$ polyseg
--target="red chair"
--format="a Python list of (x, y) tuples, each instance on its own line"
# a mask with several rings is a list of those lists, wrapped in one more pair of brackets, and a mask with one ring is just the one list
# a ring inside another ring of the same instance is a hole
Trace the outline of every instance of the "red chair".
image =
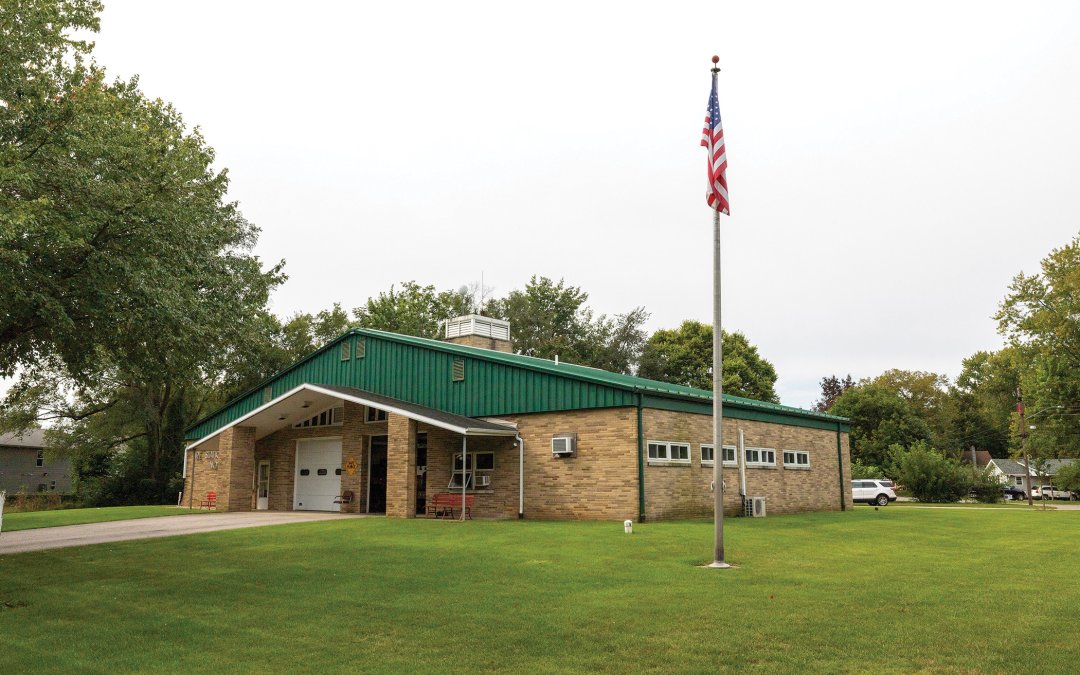
[(209, 492), (206, 494), (206, 498), (200, 501), (200, 508), (203, 508), (216, 510), (217, 500), (217, 492)]

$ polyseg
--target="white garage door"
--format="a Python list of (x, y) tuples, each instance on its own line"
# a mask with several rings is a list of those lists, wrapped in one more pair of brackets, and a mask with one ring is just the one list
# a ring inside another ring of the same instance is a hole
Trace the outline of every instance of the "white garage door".
[(341, 462), (342, 452), (340, 439), (326, 440), (318, 440), (298, 441), (294, 501), (294, 510), (340, 511), (340, 504), (333, 504), (336, 497), (341, 494)]

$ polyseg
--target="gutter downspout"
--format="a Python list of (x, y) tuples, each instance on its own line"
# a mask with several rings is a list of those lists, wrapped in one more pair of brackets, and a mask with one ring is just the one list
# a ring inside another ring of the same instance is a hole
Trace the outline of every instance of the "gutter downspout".
[[(193, 509), (193, 497), (195, 485), (195, 475), (196, 463), (195, 450), (192, 448), (192, 461), (191, 465), (192, 471), (190, 484), (189, 505), (189, 509)], [(185, 461), (187, 456), (185, 452)]]
[(519, 432), (516, 436), (519, 449), (519, 502), (518, 519), (524, 519), (524, 442)]
[(841, 511), (846, 511), (845, 489), (843, 472), (841, 434), (841, 426), (839, 421), (836, 426), (836, 436), (838, 465), (839, 485), (840, 507)]
[(738, 430), (738, 438), (737, 453), (740, 484), (740, 493), (743, 503), (742, 507), (744, 511), (747, 494), (746, 480), (745, 449), (744, 432), (740, 427)]
[(639, 522), (645, 522), (645, 489), (644, 456), (642, 395), (639, 391), (637, 394), (636, 415), (637, 433), (637, 451), (639, 490), (638, 499)]

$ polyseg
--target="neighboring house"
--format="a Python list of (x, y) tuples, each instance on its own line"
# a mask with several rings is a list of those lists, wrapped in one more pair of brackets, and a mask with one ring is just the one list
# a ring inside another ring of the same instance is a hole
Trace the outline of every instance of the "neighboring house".
[(9, 495), (18, 492), (53, 492), (68, 493), (71, 488), (71, 464), (69, 459), (51, 459), (47, 456), (43, 431), (39, 429), (16, 434), (12, 433), (0, 435), (0, 490), (8, 491)]
[(212, 491), (221, 510), (338, 510), (406, 517), (423, 514), (437, 493), (471, 493), (477, 517), (565, 519), (650, 519), (710, 516), (714, 455), (721, 454), (727, 513), (743, 512), (736, 447), (739, 430), (744, 433), (746, 496), (765, 496), (769, 513), (847, 509), (850, 505), (848, 420), (827, 414), (725, 395), (723, 449), (718, 453), (712, 448), (712, 392), (513, 353), (508, 322), (469, 315), (445, 322), (445, 342), (366, 329), (352, 330), (192, 425), (184, 461), (184, 502), (196, 506)]
[[(993, 459), (988, 463), (992, 473), (1001, 478), (1009, 485), (1023, 491), (1025, 495), (1030, 493), (1028, 482), (1028, 468), (1022, 460)], [(1053, 478), (1062, 467), (1078, 460), (1074, 459), (1050, 459), (1041, 464), (1034, 461), (1031, 462), (1030, 476), (1035, 488), (1053, 482)], [(1041, 467), (1041, 471), (1036, 468)]]

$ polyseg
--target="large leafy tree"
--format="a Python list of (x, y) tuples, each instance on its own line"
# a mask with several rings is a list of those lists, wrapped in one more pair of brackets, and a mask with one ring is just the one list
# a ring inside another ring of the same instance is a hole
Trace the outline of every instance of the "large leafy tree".
[(190, 130), (172, 105), (143, 96), (135, 80), (107, 82), (103, 70), (81, 63), (89, 47), (64, 37), (76, 29), (95, 29), (98, 3), (56, 2), (5, 2), (0, 8), (0, 67), (1, 199), (0, 227), (0, 373), (21, 372), (4, 404), (0, 424), (11, 428), (51, 419), (54, 445), (101, 458), (115, 476), (117, 457), (138, 472), (126, 489), (162, 499), (167, 481), (178, 469), (184, 427), (215, 400), (230, 371), (247, 360), (271, 289), (283, 279), (280, 264), (267, 270), (251, 252), (258, 232), (226, 198), (227, 173), (213, 169), (214, 153), (197, 130)]
[(549, 278), (533, 276), (522, 290), (513, 290), (504, 297), (489, 301), (484, 309), (486, 314), (510, 321), (515, 351), (522, 354), (551, 359), (557, 356), (562, 360), (618, 372), (631, 373), (636, 365), (645, 341), (643, 325), (650, 315), (639, 307), (613, 317), (597, 315), (587, 306), (588, 294), (579, 287), (568, 285), (563, 279), (556, 282)]
[[(640, 362), (639, 374), (644, 377), (705, 389), (712, 389), (712, 349), (713, 327), (702, 322), (686, 320), (678, 328), (657, 330), (646, 342)], [(777, 374), (772, 364), (760, 355), (757, 348), (740, 332), (730, 333), (722, 331), (723, 387), (725, 393), (770, 402), (779, 402), (775, 389)]]
[(913, 408), (910, 402), (894, 389), (867, 381), (863, 381), (843, 393), (830, 409), (831, 413), (849, 418), (851, 422), (851, 459), (877, 466), (887, 465), (890, 446), (897, 445), (907, 447), (919, 441), (929, 441), (931, 430), (925, 421)]
[(1020, 361), (1020, 379), (1028, 412), (1034, 420), (1038, 414), (1037, 433), (1031, 433), (1028, 447), (1034, 455), (1046, 457), (1061, 456), (1080, 457), (1080, 434), (1076, 421), (1080, 408), (1080, 235), (1068, 244), (1051, 252), (1042, 262), (1040, 274), (1019, 274), (1012, 281), (1009, 292), (995, 316), (1000, 332), (1008, 338)]
[(440, 322), (453, 317), (471, 313), (475, 307), (475, 295), (466, 287), (453, 291), (437, 291), (433, 285), (422, 286), (414, 281), (408, 281), (368, 299), (365, 304), (353, 310), (354, 322), (364, 327), (422, 337), (438, 338)]

